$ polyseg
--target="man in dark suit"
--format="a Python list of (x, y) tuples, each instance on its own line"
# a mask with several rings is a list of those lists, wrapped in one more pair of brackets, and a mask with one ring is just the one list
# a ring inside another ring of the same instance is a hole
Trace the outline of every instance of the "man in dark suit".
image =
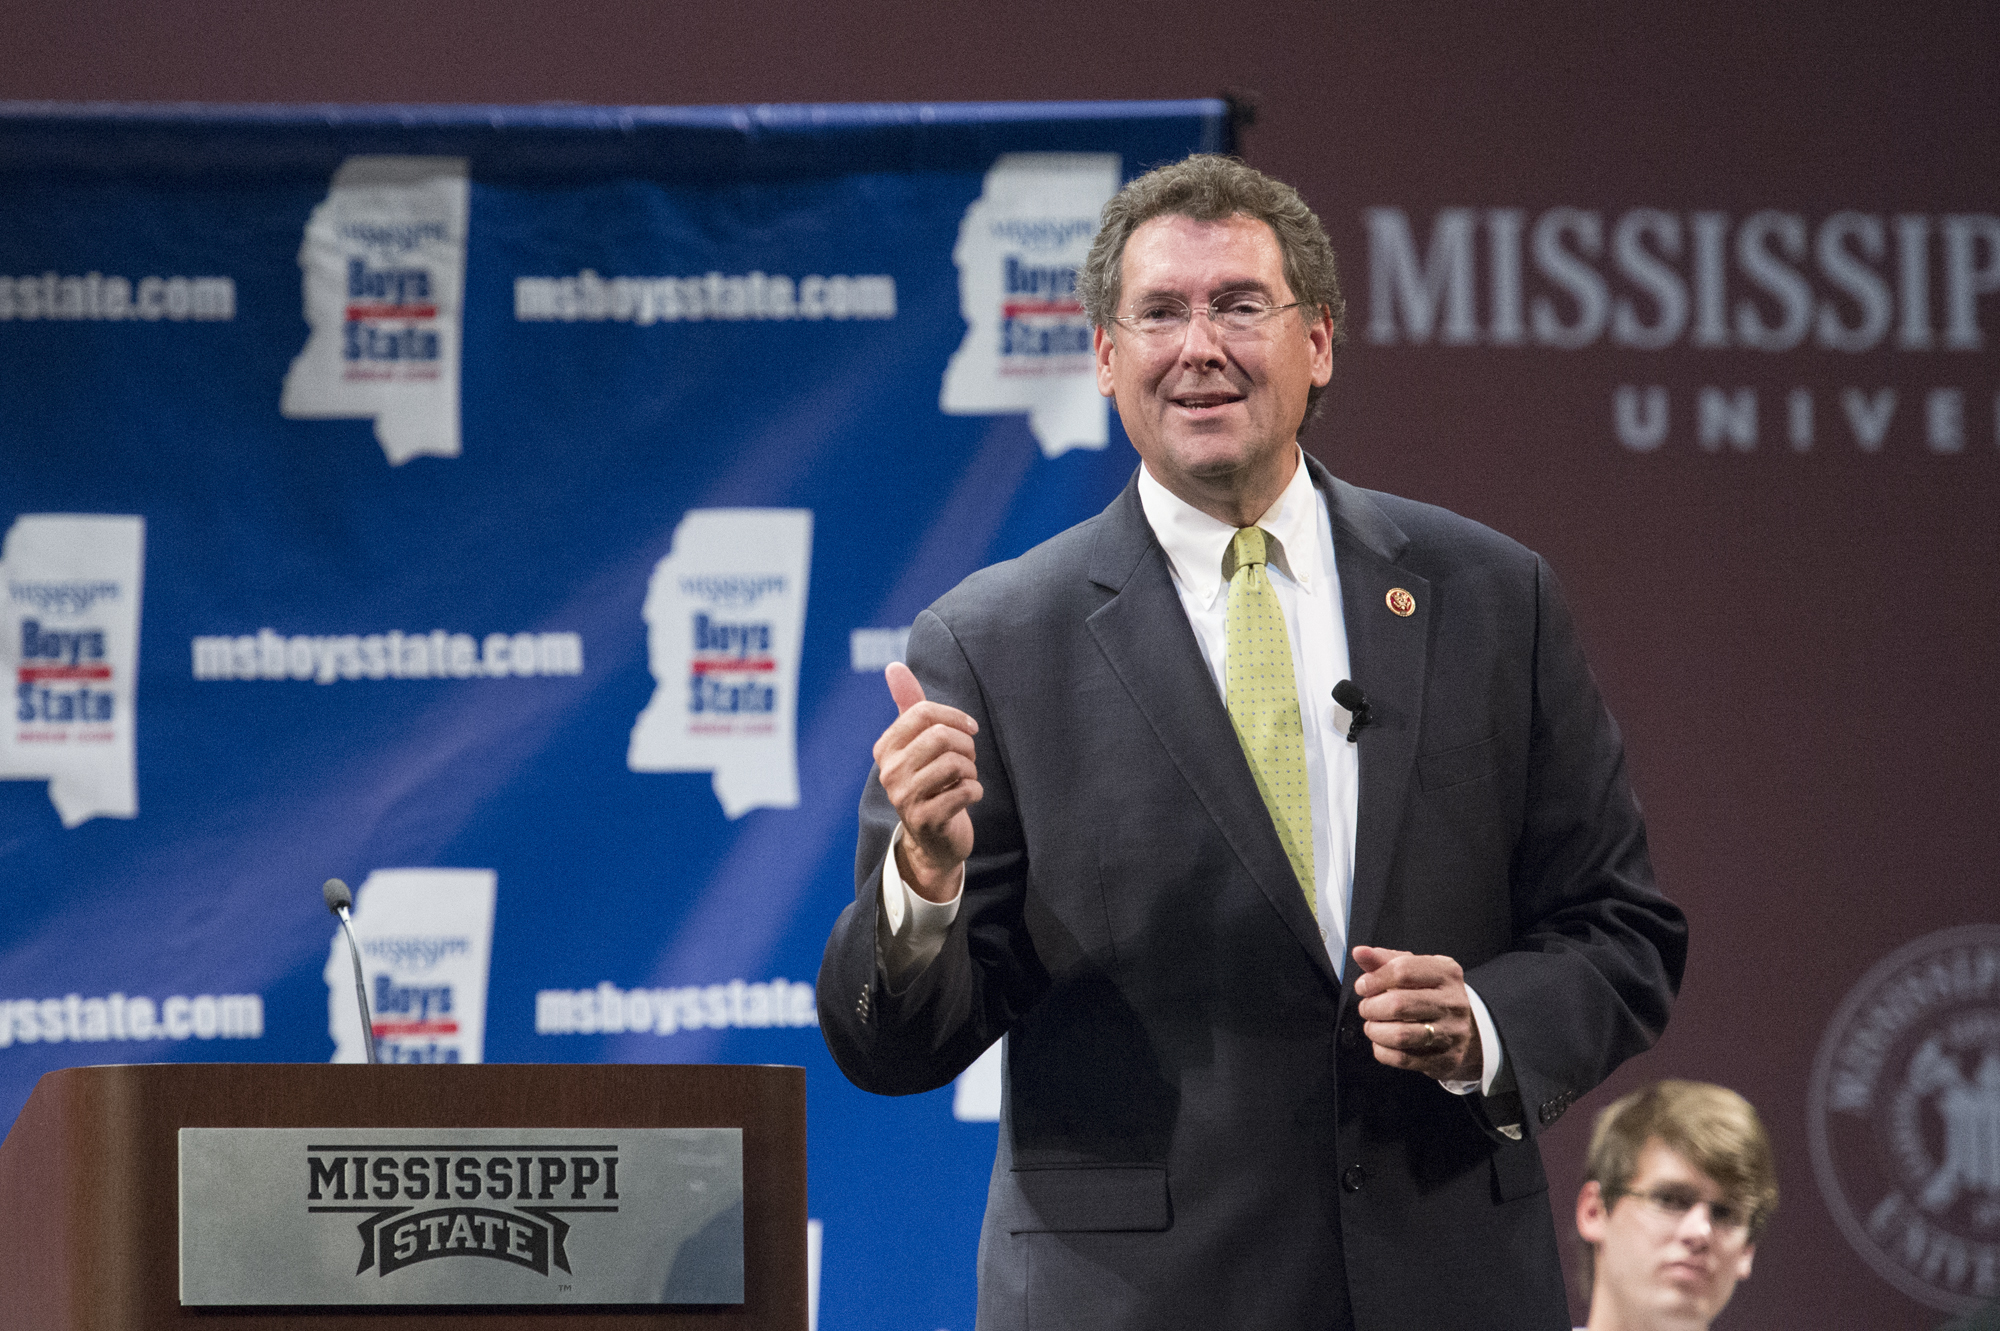
[(1295, 438), (1330, 376), (1343, 310), (1324, 229), (1291, 189), (1226, 158), (1195, 157), (1136, 179), (1109, 204), (1080, 285), (1096, 330), (1097, 372), (1144, 464), (1106, 512), (1016, 559), (975, 574), (922, 615), (888, 681), (901, 713), (879, 740), (862, 810), (856, 900), (835, 925), (819, 980), (821, 1026), (837, 1062), (860, 1087), (893, 1095), (944, 1086), (995, 1040), (1007, 1036), (1003, 1116), (980, 1252), (981, 1328), (1260, 1327), (1430, 1331), (1567, 1327), (1557, 1240), (1534, 1134), (1662, 1030), (1684, 959), (1684, 919), (1655, 889), (1617, 731), (1598, 697), (1552, 574), (1535, 554), (1444, 510), (1346, 486), (1301, 452)]

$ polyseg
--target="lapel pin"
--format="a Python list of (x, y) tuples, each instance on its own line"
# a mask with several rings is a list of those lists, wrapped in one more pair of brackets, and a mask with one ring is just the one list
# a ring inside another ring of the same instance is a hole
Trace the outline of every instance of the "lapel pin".
[(1401, 617), (1409, 617), (1414, 613), (1416, 606), (1415, 598), (1406, 590), (1400, 587), (1394, 587), (1389, 590), (1386, 596), (1386, 604), (1392, 612)]

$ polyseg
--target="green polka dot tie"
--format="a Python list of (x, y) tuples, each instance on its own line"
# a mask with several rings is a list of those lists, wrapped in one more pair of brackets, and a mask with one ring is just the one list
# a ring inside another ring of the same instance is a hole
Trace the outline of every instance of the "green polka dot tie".
[(1226, 615), (1226, 693), (1228, 710), (1261, 795), (1315, 917), (1316, 902), (1311, 803), (1304, 753), (1304, 740), (1292, 657), (1282, 609), (1266, 574), (1268, 534), (1259, 527), (1238, 529), (1225, 562), (1231, 564)]

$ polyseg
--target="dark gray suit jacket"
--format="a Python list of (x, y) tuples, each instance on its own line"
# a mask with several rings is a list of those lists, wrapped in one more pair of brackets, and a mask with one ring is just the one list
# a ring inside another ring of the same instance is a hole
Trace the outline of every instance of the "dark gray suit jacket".
[[(1457, 958), (1494, 1017), (1521, 1102), (1525, 1141), (1495, 1132), (1489, 1106), (1374, 1062), (1354, 1009), (1353, 966), (1336, 979), (1132, 485), (1103, 513), (1018, 558), (974, 574), (916, 621), (907, 657), (929, 695), (977, 717), (981, 801), (963, 902), (939, 958), (894, 993), (876, 964), (880, 869), (897, 817), (872, 775), (862, 803), (856, 901), (835, 924), (818, 982), (822, 1030), (839, 1066), (861, 1088), (896, 1095), (944, 1086), (1002, 1034), (1009, 1035), (1003, 1116), (980, 1252), (981, 1329), (1332, 1327), (1349, 1301), (1357, 1331), (1568, 1327), (1551, 1210), (1534, 1134), (1662, 1031), (1685, 957), (1684, 917), (1656, 892), (1616, 727), (1602, 705), (1550, 571), (1532, 551), (1450, 512), (1345, 485), (1307, 459), (1332, 518), (1353, 677), (1374, 703), (1362, 740), (1351, 941)], [(1415, 597), (1414, 615), (1392, 614), (1384, 599), (1397, 586)]]

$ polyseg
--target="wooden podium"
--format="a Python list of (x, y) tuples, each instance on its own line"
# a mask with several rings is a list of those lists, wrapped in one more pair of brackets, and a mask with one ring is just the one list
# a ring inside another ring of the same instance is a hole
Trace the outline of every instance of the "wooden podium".
[[(701, 1327), (705, 1331), (805, 1331), (807, 1321), (804, 1069), (784, 1066), (626, 1065), (388, 1065), (158, 1064), (70, 1068), (42, 1076), (0, 1150), (0, 1323), (12, 1331), (118, 1331), (175, 1327), (228, 1331), (398, 1331), (440, 1324), (452, 1331), (642, 1331)], [(742, 1132), (744, 1301), (741, 1305), (622, 1308), (364, 1308), (196, 1309), (179, 1304), (178, 1130), (184, 1127), (467, 1128), (739, 1128)]]

